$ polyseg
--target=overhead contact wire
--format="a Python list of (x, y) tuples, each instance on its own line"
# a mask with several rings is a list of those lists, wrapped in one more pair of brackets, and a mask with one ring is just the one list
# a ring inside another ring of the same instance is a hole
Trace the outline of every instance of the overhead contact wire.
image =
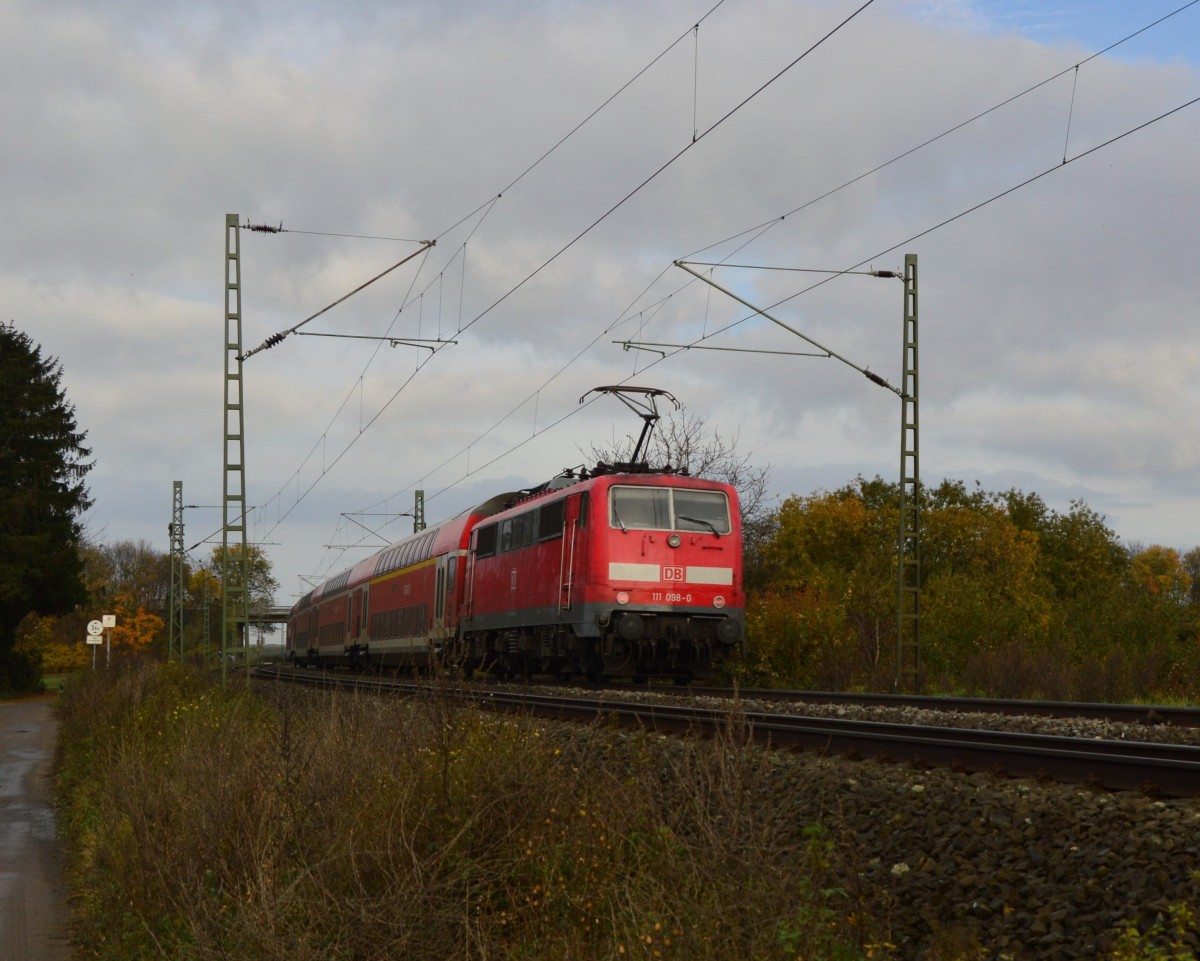
[(648, 185), (696, 145), (778, 80), (875, 2), (875, 0), (866, 0), (858, 8), (788, 64), (767, 80), (710, 126), (697, 136), (551, 256), (469, 322), (464, 331), (482, 319), (550, 265)]
[[(744, 235), (753, 233), (755, 235), (748, 239), (736, 249), (740, 250), (747, 246), (767, 231), (787, 217), (795, 214), (827, 197), (856, 183), (898, 161), (928, 146), (985, 116), (1032, 92), (1073, 70), (1078, 71), (1078, 67), (1086, 63), (1123, 44), (1133, 38), (1149, 30), (1194, 5), (1200, 0), (1189, 0), (1189, 2), (1184, 4), (1172, 11), (1144, 26), (1138, 30), (1094, 53), (1083, 60), (1063, 70), (1028, 88), (1013, 96), (1008, 98), (965, 121), (956, 125), (912, 148), (875, 167), (856, 177), (849, 180), (835, 188), (807, 202), (780, 216), (746, 229), (723, 240), (699, 249), (690, 254), (684, 256), (691, 257), (710, 249), (715, 246), (721, 245)], [(505, 189), (505, 192), (517, 183), (527, 174), (531, 171), (547, 157), (551, 153), (567, 139), (571, 134), (568, 134), (567, 137), (562, 138), (558, 143), (543, 155), (509, 184)], [(441, 234), (438, 234), (439, 238), (462, 223), (469, 219), (481, 210), (490, 205), (494, 205), (500, 198), (503, 192), (494, 196), (482, 204), (469, 214), (453, 225)], [(582, 350), (577, 354), (553, 375), (543, 384), (543, 388), (559, 376), (564, 371), (572, 365), (578, 358), (595, 344), (603, 333), (595, 338)], [(529, 398), (526, 398), (506, 416), (497, 421), (495, 425), (484, 432), (480, 436), (475, 442), (476, 443), (481, 440), (503, 423), (513, 414), (527, 403)], [(625, 85), (615, 94), (607, 100), (595, 111), (591, 114), (582, 122), (572, 129), (572, 134), (577, 130), (601, 109), (605, 106), (621, 92), (629, 86), (634, 80), (632, 80)], [(678, 39), (673, 43), (641, 71), (635, 76), (635, 80), (659, 59), (680, 41)], [(697, 23), (695, 27), (684, 33), (680, 39), (687, 36), (687, 34), (697, 30), (699, 24), (716, 10), (722, 3), (718, 3)], [(961, 213), (954, 218), (951, 218), (940, 225), (936, 225), (924, 233), (916, 235), (916, 237), (923, 236), (930, 231), (938, 229), (939, 227), (951, 222), (959, 217), (963, 216), (972, 211), (968, 210)], [(462, 455), (462, 450), (457, 453), (434, 469), (435, 472), (448, 464), (458, 457)], [(606, 329), (604, 333), (607, 333), (624, 322), (621, 318), (629, 309), (627, 307), (627, 311), (622, 314), (617, 320)], [(714, 332), (712, 335), (707, 335), (696, 342), (699, 343), (711, 336), (716, 336), (725, 330), (737, 325), (735, 324)], [(647, 287), (646, 290), (651, 289), (654, 285), (666, 272), (666, 267)], [(911, 242), (915, 237), (908, 240), (904, 241), (884, 252), (890, 252), (907, 243)], [(978, 209), (978, 206), (983, 206), (1003, 196), (1003, 194), (996, 196), (972, 209)], [(461, 324), (461, 311), (463, 300), (460, 294), (460, 322), (459, 327), (461, 332), (466, 329)], [(481, 314), (468, 323), (467, 327), (472, 326), (478, 320), (482, 318), (483, 314)], [(501, 301), (498, 301), (489, 307), (484, 313), (490, 312)], [(510, 453), (526, 443), (527, 439), (506, 453)], [(656, 360), (643, 369), (647, 369), (657, 365), (660, 361)], [(677, 291), (682, 289), (692, 282), (688, 281), (680, 286)], [(514, 288), (513, 291), (509, 291), (509, 293), (504, 295), (501, 300), (505, 299), (518, 288)], [(564, 251), (559, 251), (551, 260), (555, 259)], [(869, 262), (871, 258), (860, 263), (857, 267)], [(534, 275), (531, 275), (521, 282), (522, 285)], [(1062, 166), (1069, 162), (1064, 154), (1064, 159)], [(666, 298), (663, 298), (663, 303), (673, 295), (668, 294)], [(1043, 176), (1051, 171), (1048, 170), (1037, 176)], [(807, 292), (812, 287), (807, 289), (794, 296)], [(1030, 183), (1035, 179), (1039, 179), (1035, 177), (1025, 183)], [(678, 158), (672, 158), (672, 161), (668, 161), (668, 165), (672, 162)], [(727, 257), (732, 255), (738, 251), (732, 251)], [(1012, 190), (1018, 189), (1024, 185), (1019, 185)], [(572, 244), (580, 238), (576, 238), (570, 243)], [(624, 198), (617, 206), (624, 203)], [(539, 267), (535, 274), (543, 268)], [(722, 122), (725, 118), (723, 117), (718, 123)], [(465, 262), (464, 264), (464, 279), (465, 277)], [(658, 170), (652, 177), (657, 176)], [(572, 414), (578, 412), (576, 409)], [(786, 300), (779, 302), (781, 303), (786, 302)], [(1186, 104), (1182, 106), (1187, 106), (1190, 104)], [(465, 258), (465, 249), (464, 251), (464, 260)], [(858, 11), (853, 15), (857, 15)], [(640, 185), (637, 189), (641, 189)], [(823, 280), (821, 283), (827, 282)], [(1079, 155), (1084, 157), (1084, 154)], [(613, 210), (617, 209), (614, 206)], [(610, 209), (609, 213), (613, 212)], [(597, 224), (601, 221), (596, 221)], [(476, 224), (476, 229), (479, 227)], [(596, 223), (591, 226), (594, 227)], [(819, 284), (814, 286), (819, 286)], [(444, 490), (449, 488), (444, 488)], [(442, 491), (437, 492), (441, 493)], [(697, 41), (698, 44), (698, 36)]]
[[(529, 274), (471, 320), (462, 328), (462, 332), (467, 331), (515, 293), (605, 220), (675, 163), (681, 157), (694, 146), (718, 128), (727, 120), (742, 109), (853, 20), (867, 8), (873, 4), (876, 0), (866, 0), (861, 5), (795, 58), (759, 86), (681, 149), (646, 178)], [(639, 76), (655, 62), (687, 36), (695, 28), (690, 28), (686, 32), (636, 76)], [(513, 185), (544, 159), (545, 155), (513, 181)], [(725, 0), (721, 0), (704, 17), (711, 15)], [(635, 81), (631, 80), (621, 88), (622, 91)], [(376, 414), (376, 418), (386, 409), (386, 405)], [(497, 200), (503, 195), (503, 191), (492, 200)], [(476, 208), (476, 212), (484, 208), (485, 204)], [(396, 398), (394, 394), (388, 405)], [(605, 103), (611, 102), (612, 96)], [(596, 110), (589, 117), (594, 116)]]
[(782, 221), (894, 164), (1034, 92), (1084, 65), (1197, 4), (1200, 0), (1190, 0), (1185, 4), (1079, 61), (1038, 82), (903, 152), (786, 212), (687, 254), (679, 259), (688, 259), (756, 230), (769, 229)]

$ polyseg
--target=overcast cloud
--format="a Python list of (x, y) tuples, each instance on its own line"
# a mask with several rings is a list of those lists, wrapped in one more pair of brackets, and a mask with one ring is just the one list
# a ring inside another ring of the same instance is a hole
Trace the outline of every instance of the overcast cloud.
[[(241, 233), (245, 349), (307, 317), (435, 237), (437, 246), (306, 327), (305, 332), (454, 339), (437, 351), (367, 340), (296, 336), (245, 361), (248, 498), (256, 507), (252, 536), (268, 543), (287, 599), (303, 589), (298, 576), (337, 571), (378, 543), (342, 514), (408, 511), (420, 487), (432, 522), (494, 492), (539, 482), (641, 424), (613, 398), (579, 407), (590, 387), (623, 381), (664, 388), (770, 469), (778, 497), (840, 486), (860, 474), (894, 479), (899, 465), (899, 401), (834, 360), (694, 350), (663, 357), (612, 341), (689, 344), (740, 321), (703, 345), (802, 352), (808, 345), (671, 266), (676, 258), (797, 268), (902, 267), (905, 252), (919, 255), (921, 467), (926, 484), (948, 477), (1037, 492), (1060, 511), (1082, 497), (1128, 542), (1200, 545), (1196, 225), (1200, 220), (1200, 105), (1191, 106), (1090, 154), (1086, 152), (1199, 96), (1200, 4), (1102, 57), (1071, 67), (1181, 4), (877, 1), (734, 113), (734, 109), (856, 9), (859, 0), (739, 0), (688, 2), (41, 3), (0, 2), (0, 121), (5, 131), (0, 279), (6, 316), (64, 363), (64, 383), (94, 450), (92, 536), (104, 541), (145, 538), (166, 551), (172, 480), (182, 480), (187, 504), (220, 503), (224, 215), (288, 228), (288, 234)], [(902, 287), (896, 280), (843, 276), (793, 298), (824, 275), (720, 268), (715, 281), (772, 312), (821, 344), (899, 384)], [(817, 202), (825, 193), (1065, 70), (1017, 101)], [(680, 43), (531, 171), (529, 166), (678, 38)], [(187, 511), (188, 547), (219, 527), (219, 510)], [(928, 234), (929, 229), (1050, 169), (1046, 176)], [(681, 151), (679, 158), (593, 229), (588, 228)], [(385, 530), (394, 539), (411, 528), (403, 517)]]

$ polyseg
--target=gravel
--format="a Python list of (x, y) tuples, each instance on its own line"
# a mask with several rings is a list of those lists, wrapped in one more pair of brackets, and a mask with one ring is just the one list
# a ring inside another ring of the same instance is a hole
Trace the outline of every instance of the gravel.
[[(1067, 959), (1106, 956), (1123, 921), (1147, 931), (1177, 902), (1200, 895), (1193, 873), (1200, 867), (1200, 806), (1193, 800), (1160, 801), (1131, 792), (1105, 793), (1065, 785), (1006, 779), (989, 774), (968, 776), (945, 770), (918, 770), (899, 765), (779, 753), (768, 817), (802, 825), (833, 818), (854, 842), (859, 863), (870, 882), (890, 892), (894, 900), (893, 938), (907, 958), (960, 957)], [(930, 952), (951, 944), (960, 946), (951, 954)]]
[[(888, 892), (893, 903), (892, 932), (901, 957), (916, 959), (1090, 959), (1108, 957), (1124, 925), (1171, 932), (1170, 908), (1185, 901), (1200, 908), (1200, 799), (1161, 800), (1135, 792), (1106, 792), (1086, 787), (887, 763), (777, 751), (770, 756), (770, 786), (760, 799), (762, 816), (801, 844), (804, 827), (819, 821), (851, 843), (854, 862), (867, 883)], [(860, 708), (743, 701), (746, 711), (782, 712), (1131, 740), (1200, 743), (1196, 729), (980, 714), (955, 714), (899, 708)], [(1200, 942), (1190, 930), (1176, 941), (1181, 948), (1200, 953)], [(651, 698), (657, 694), (621, 692), (612, 699)], [(1183, 953), (1153, 957), (1191, 958)]]

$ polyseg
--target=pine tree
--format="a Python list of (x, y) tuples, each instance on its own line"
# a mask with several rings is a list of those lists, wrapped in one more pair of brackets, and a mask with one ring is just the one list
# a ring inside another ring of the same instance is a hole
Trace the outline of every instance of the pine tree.
[(68, 402), (61, 386), (62, 364), (55, 358), (42, 356), (41, 348), (11, 323), (0, 325), (0, 495), (0, 693), (34, 689), (40, 684), (40, 667), (13, 649), (17, 626), (31, 612), (47, 615), (67, 613), (86, 600), (80, 549), (82, 534), (81, 516), (91, 504), (84, 479), (92, 467), (90, 449), (83, 446), (87, 433), (78, 429), (73, 405)]

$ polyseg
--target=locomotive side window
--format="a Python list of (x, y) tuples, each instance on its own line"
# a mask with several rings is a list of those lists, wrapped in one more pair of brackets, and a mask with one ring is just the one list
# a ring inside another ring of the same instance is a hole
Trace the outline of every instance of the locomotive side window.
[(477, 529), (475, 544), (477, 557), (488, 557), (496, 553), (497, 539), (497, 524), (493, 524)]
[(565, 500), (561, 500), (544, 506), (540, 509), (537, 536), (537, 540), (543, 541), (561, 537), (563, 533), (565, 510)]
[(511, 550), (513, 546), (513, 519), (509, 518), (501, 522), (500, 529), (499, 545), (498, 550), (502, 553)]
[(516, 528), (519, 532), (519, 537), (514, 533), (514, 549), (529, 546), (534, 542), (537, 522), (537, 511), (529, 511), (515, 519)]

